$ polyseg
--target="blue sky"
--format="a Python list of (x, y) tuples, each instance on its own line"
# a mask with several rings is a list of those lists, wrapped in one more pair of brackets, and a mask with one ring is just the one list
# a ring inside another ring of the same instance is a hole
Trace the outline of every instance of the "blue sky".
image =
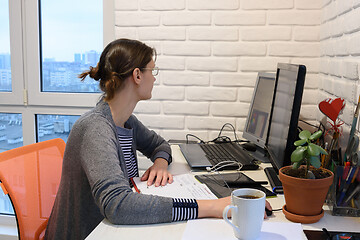
[(10, 49), (9, 32), (9, 23), (8, 16), (9, 18), (8, 4), (8, 0), (0, 0), (0, 46), (0, 54), (5, 53), (9, 53)]
[[(41, 0), (42, 20), (42, 40), (43, 58), (54, 58), (58, 61), (73, 61), (74, 53), (83, 53), (90, 50), (94, 50), (101, 52), (103, 48), (103, 21), (102, 0)], [(9, 29), (8, 26), (8, 0), (0, 0), (0, 53), (8, 52), (9, 41), (8, 36)]]

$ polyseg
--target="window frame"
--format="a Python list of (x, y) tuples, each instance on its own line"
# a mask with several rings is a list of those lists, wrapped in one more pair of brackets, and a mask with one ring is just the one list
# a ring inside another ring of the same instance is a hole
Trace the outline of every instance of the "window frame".
[[(40, 26), (39, 28), (40, 20), (39, 22), (38, 0), (27, 0), (25, 3), (25, 19), (27, 19), (25, 25), (26, 37), (27, 41), (25, 43), (25, 63), (27, 63), (27, 69), (25, 79), (27, 80), (25, 83), (25, 89), (28, 89), (28, 105), (43, 105), (45, 101), (47, 105), (55, 106), (86, 107), (94, 106), (98, 100), (101, 94), (99, 93), (69, 93), (47, 92), (41, 92), (41, 84), (39, 80), (37, 84), (33, 83), (34, 79), (41, 79), (40, 66), (40, 41), (39, 36)], [(103, 40), (104, 46), (114, 39), (115, 32), (114, 27), (114, 1), (103, 0)]]
[[(39, 49), (40, 45), (39, 36), (39, 29), (38, 0), (9, 0), (10, 41), (12, 84), (12, 92), (0, 92), (0, 113), (17, 113), (22, 114), (23, 138), (23, 145), (35, 143), (36, 139), (36, 123), (35, 119), (37, 114), (76, 115), (80, 115), (94, 107), (101, 95), (100, 93), (71, 93), (41, 92), (40, 63), (40, 58)], [(115, 39), (115, 0), (103, 0), (103, 47)], [(0, 227), (2, 227), (4, 222), (14, 222), (15, 216), (11, 216), (0, 214)]]
[(23, 63), (22, 46), (23, 39), (22, 30), (22, 16), (18, 14), (21, 10), (21, 0), (9, 0), (9, 16), (10, 44), (11, 68), (12, 88), (12, 92), (0, 92), (0, 104), (5, 104), (7, 105), (14, 104), (18, 105), (23, 103), (23, 94), (24, 74), (22, 64), (18, 64), (19, 62)]

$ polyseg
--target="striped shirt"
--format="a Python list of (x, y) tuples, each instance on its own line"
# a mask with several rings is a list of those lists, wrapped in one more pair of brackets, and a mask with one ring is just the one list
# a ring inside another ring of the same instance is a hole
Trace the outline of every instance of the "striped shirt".
[(133, 130), (131, 129), (122, 128), (118, 127), (118, 137), (120, 144), (124, 157), (127, 170), (129, 178), (135, 177), (139, 177), (137, 161), (135, 157), (135, 155), (132, 149), (133, 135)]
[[(118, 137), (121, 148), (124, 155), (125, 162), (129, 178), (135, 177), (139, 176), (137, 160), (136, 159), (135, 154), (132, 149), (133, 135), (133, 130), (119, 127), (117, 127)], [(198, 207), (197, 200), (193, 199), (173, 198), (172, 221), (182, 221), (192, 219), (196, 219), (198, 216)], [(168, 160), (169, 154), (161, 151), (158, 155)], [(130, 185), (132, 186), (131, 180), (129, 180)]]

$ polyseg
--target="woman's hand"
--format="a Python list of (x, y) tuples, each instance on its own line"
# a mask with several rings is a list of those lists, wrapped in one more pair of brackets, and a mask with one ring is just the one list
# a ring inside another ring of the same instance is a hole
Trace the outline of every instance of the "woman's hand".
[[(272, 208), (269, 202), (266, 200), (265, 207), (266, 209), (271, 210), (272, 210)], [(266, 210), (264, 213), (264, 219), (268, 218), (267, 213), (266, 215)]]
[(168, 171), (168, 161), (162, 158), (157, 158), (154, 162), (154, 164), (148, 169), (146, 171), (141, 178), (141, 181), (146, 181), (147, 179), (147, 184), (148, 186), (152, 185), (155, 180), (155, 187), (161, 186), (165, 186), (168, 183), (172, 183), (173, 181), (173, 176)]
[[(223, 216), (223, 211), (226, 206), (231, 204), (231, 196), (227, 197), (226, 197), (214, 200), (197, 200), (198, 206), (198, 217), (201, 218), (211, 217), (216, 218), (222, 218)], [(266, 199), (265, 207), (270, 210), (273, 210), (270, 204)], [(267, 217), (265, 210), (264, 213), (264, 219), (268, 218)], [(231, 217), (231, 211), (230, 210), (227, 217)]]

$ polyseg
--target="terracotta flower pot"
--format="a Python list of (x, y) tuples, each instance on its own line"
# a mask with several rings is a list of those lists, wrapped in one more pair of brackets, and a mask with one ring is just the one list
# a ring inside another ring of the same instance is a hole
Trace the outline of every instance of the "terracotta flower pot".
[[(289, 176), (283, 173), (284, 168), (291, 168), (291, 166), (287, 166), (279, 169), (279, 178), (282, 183), (283, 187), (286, 205), (284, 213), (287, 218), (292, 221), (304, 223), (317, 222), (323, 215), (323, 211), (322, 207), (325, 201), (329, 188), (333, 182), (334, 175), (330, 170), (324, 169), (326, 171), (330, 172), (331, 176), (326, 178), (320, 179), (306, 179)], [(318, 219), (313, 217), (315, 216), (319, 216)], [(294, 216), (299, 216), (299, 217), (294, 219)], [(288, 215), (286, 211), (289, 213)]]

